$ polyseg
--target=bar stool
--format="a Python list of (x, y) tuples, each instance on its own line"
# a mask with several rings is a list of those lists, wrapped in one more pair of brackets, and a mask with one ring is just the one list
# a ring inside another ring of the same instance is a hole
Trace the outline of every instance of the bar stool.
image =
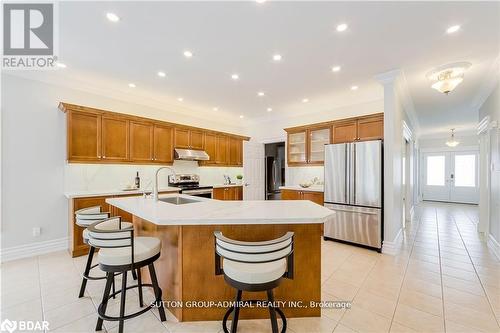
[[(261, 291), (267, 291), (269, 313), (273, 333), (278, 333), (278, 328), (276, 312), (280, 315), (283, 325), (281, 332), (286, 332), (286, 318), (284, 314), (278, 307), (274, 307), (274, 298), (273, 289), (279, 285), (283, 277), (293, 280), (294, 260), (294, 232), (288, 232), (283, 236), (273, 240), (257, 242), (248, 242), (233, 240), (225, 237), (220, 231), (214, 232), (215, 240), (215, 275), (224, 275), (225, 281), (237, 290), (234, 306), (228, 309), (223, 319), (223, 329), (225, 333), (229, 333), (226, 326), (229, 315), (233, 311), (231, 333), (236, 333), (239, 314), (239, 306), (242, 299), (242, 291), (254, 292)], [(247, 302), (254, 303), (258, 300), (252, 300)]]
[[(108, 219), (94, 223), (88, 227), (89, 244), (100, 249), (98, 254), (99, 266), (106, 274), (106, 284), (101, 303), (98, 308), (98, 319), (96, 327), (96, 331), (102, 330), (103, 320), (114, 321), (119, 321), (119, 333), (123, 332), (124, 321), (140, 315), (148, 311), (153, 307), (158, 308), (161, 321), (165, 321), (166, 318), (162, 300), (162, 292), (159, 286), (153, 262), (160, 257), (161, 243), (160, 239), (153, 237), (134, 237), (134, 230), (132, 225), (126, 228), (121, 228), (121, 217), (113, 217)], [(136, 312), (125, 316), (125, 312), (126, 290), (134, 288), (138, 288), (139, 292), (140, 305), (142, 308), (142, 287), (152, 287), (155, 294), (155, 302)], [(105, 314), (108, 300), (118, 294), (120, 294), (120, 314), (116, 317), (109, 316)], [(114, 276), (117, 272), (122, 274), (122, 285), (121, 290), (111, 293), (111, 288)], [(142, 284), (140, 276), (140, 268), (148, 266), (152, 284)], [(138, 284), (127, 287), (127, 271), (138, 271)]]
[[(77, 211), (75, 213), (76, 224), (81, 227), (84, 228), (83, 233), (83, 239), (84, 243), (88, 245), (88, 231), (87, 227), (93, 223), (109, 218), (110, 214), (109, 212), (102, 212), (100, 206), (94, 206), (92, 207), (84, 208)], [(81, 286), (79, 294), (79, 298), (83, 297), (85, 292), (86, 286), (88, 280), (101, 280), (107, 278), (104, 276), (98, 277), (90, 276), (90, 271), (99, 265), (92, 265), (93, 258), (96, 250), (94, 246), (88, 246), (90, 247), (88, 255), (84, 273), (83, 273)]]

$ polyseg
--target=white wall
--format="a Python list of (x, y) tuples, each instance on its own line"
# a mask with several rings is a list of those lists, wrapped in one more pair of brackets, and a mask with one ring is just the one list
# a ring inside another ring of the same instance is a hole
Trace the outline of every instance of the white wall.
[[(25, 244), (67, 238), (68, 211), (67, 200), (63, 194), (65, 190), (94, 189), (101, 186), (116, 188), (126, 181), (132, 181), (137, 169), (150, 178), (154, 167), (134, 166), (112, 166), (66, 165), (66, 149), (65, 114), (56, 108), (61, 101), (130, 114), (240, 134), (246, 134), (243, 128), (213, 120), (208, 121), (189, 114), (182, 115), (158, 109), (120, 101), (97, 95), (9, 75), (2, 74), (2, 121), (1, 125), (2, 163), (2, 186), (1, 190), (2, 208), (1, 215), (2, 219), (1, 230), (2, 250)], [(241, 168), (198, 168), (203, 182), (223, 182), (222, 173), (226, 172), (234, 175), (241, 172)], [(175, 163), (182, 170), (194, 170), (193, 165)], [(32, 227), (41, 227), (41, 235), (37, 237), (32, 236)], [(87, 173), (87, 182), (83, 179)]]

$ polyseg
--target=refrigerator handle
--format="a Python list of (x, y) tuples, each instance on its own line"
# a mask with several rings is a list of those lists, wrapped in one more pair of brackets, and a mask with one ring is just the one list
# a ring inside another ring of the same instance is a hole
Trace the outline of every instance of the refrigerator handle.
[(273, 191), (277, 190), (276, 189), (276, 161), (277, 160), (273, 159), (272, 168), (272, 177)]
[(348, 201), (349, 196), (348, 191), (349, 193), (349, 143), (346, 143), (345, 146), (345, 168), (344, 166), (345, 172), (345, 178), (344, 176), (345, 188), (344, 195), (345, 199), (344, 202), (346, 203), (350, 202)]
[(352, 189), (353, 193), (353, 199), (352, 204), (356, 204), (356, 169), (357, 165), (356, 154), (356, 144), (353, 144), (353, 153), (352, 155), (353, 167), (352, 171), (351, 176), (353, 179), (353, 185)]

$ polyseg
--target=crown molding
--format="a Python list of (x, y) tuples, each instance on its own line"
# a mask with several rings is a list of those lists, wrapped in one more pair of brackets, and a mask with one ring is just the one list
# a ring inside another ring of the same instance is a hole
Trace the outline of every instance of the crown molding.
[(393, 83), (400, 77), (402, 73), (402, 69), (395, 69), (389, 71), (377, 74), (374, 76), (375, 80), (379, 82), (380, 84), (385, 85)]
[(484, 79), (482, 84), (479, 89), (478, 93), (476, 95), (472, 100), (471, 107), (476, 110), (479, 110), (487, 99), (491, 94), (499, 80), (500, 74), (500, 53), (493, 62), (487, 75)]

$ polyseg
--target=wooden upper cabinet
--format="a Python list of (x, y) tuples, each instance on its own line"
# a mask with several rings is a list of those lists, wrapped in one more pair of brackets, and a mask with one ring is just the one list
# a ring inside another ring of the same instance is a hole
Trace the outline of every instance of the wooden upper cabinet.
[(227, 165), (229, 161), (229, 137), (226, 135), (217, 135), (217, 139), (216, 158), (216, 163), (218, 164), (222, 164)]
[(359, 119), (357, 125), (357, 140), (364, 141), (370, 140), (383, 139), (384, 135), (383, 115), (379, 115), (381, 116), (377, 116)]
[(203, 161), (203, 165), (212, 165), (217, 163), (217, 134), (215, 133), (207, 132), (205, 133), (204, 144), (204, 148), (205, 152), (209, 155), (209, 160), (207, 161)]
[(121, 161), (128, 160), (129, 156), (129, 122), (128, 120), (116, 117), (103, 115), (101, 119), (102, 151), (102, 159)]
[(291, 165), (298, 165), (307, 163), (307, 130), (303, 130), (295, 132), (289, 132), (287, 136), (288, 164)]
[(67, 122), (68, 138), (67, 148), (68, 154), (68, 160), (78, 160), (83, 161), (88, 160), (92, 161), (100, 158), (101, 156), (100, 136), (101, 132), (101, 118), (100, 114), (94, 113), (73, 111), (69, 113)]
[(130, 125), (130, 159), (136, 161), (153, 161), (153, 133), (154, 125), (151, 123), (131, 121), (129, 127)]
[(243, 165), (242, 156), (242, 150), (243, 148), (242, 143), (243, 145), (242, 140), (234, 137), (229, 138), (229, 164), (233, 166), (241, 166)]
[(357, 139), (357, 120), (353, 120), (344, 122), (340, 121), (333, 124), (333, 143), (341, 143), (352, 142)]
[(172, 163), (174, 159), (173, 150), (174, 149), (173, 144), (174, 143), (173, 139), (174, 131), (173, 127), (166, 126), (160, 125), (155, 124), (153, 131), (153, 143), (154, 141), (153, 150), (153, 156), (154, 162), (161, 163)]
[(179, 128), (175, 127), (175, 148), (190, 149), (197, 149), (199, 150), (203, 149), (204, 139), (204, 132), (200, 130), (191, 129), (185, 128)]
[(322, 165), (324, 162), (324, 153), (326, 144), (330, 144), (331, 140), (331, 126), (323, 126), (325, 127), (312, 128), (308, 130), (308, 164), (317, 164)]

